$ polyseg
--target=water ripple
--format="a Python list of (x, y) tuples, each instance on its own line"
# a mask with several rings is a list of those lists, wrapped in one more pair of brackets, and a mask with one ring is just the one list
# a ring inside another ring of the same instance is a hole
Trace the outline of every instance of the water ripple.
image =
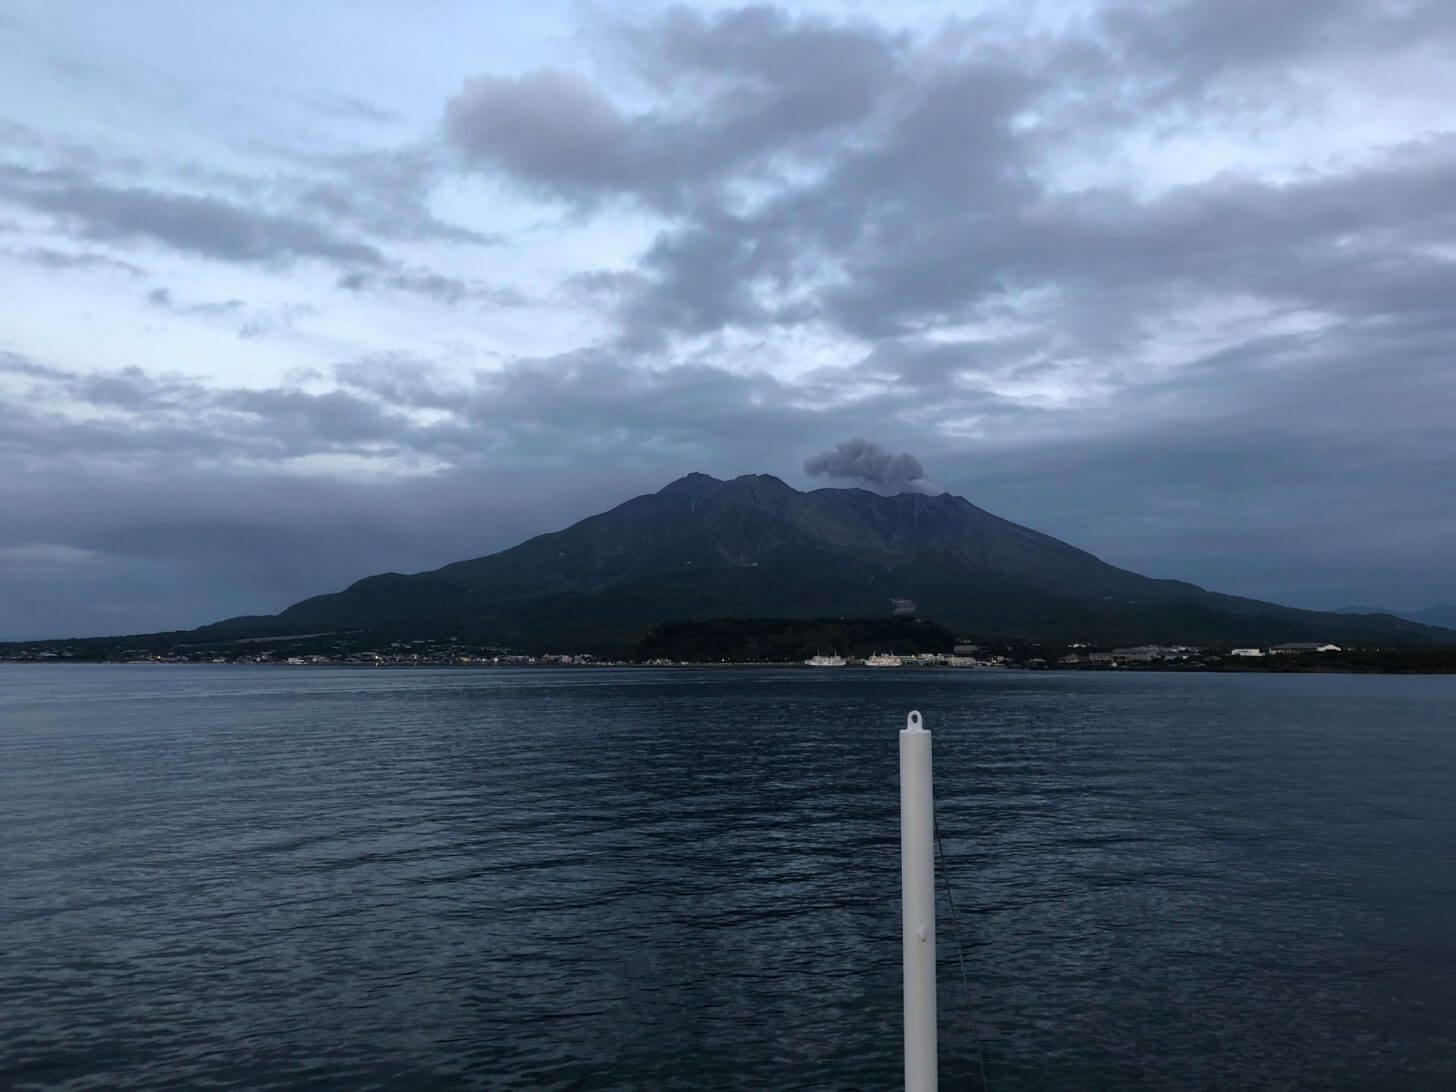
[(973, 987), (974, 1015), (965, 1006), (944, 906), (940, 914), (942, 1080), (947, 1088), (974, 1084), (978, 1037), (993, 1088), (1456, 1087), (1456, 951), (1450, 846), (1456, 843), (1456, 679), (763, 671), (416, 671), (70, 668), (0, 671), (0, 930), (5, 966), (0, 1002), (0, 1084), (19, 1087), (879, 1088), (900, 1081), (896, 732), (908, 707), (922, 708), (935, 735), (938, 809)]

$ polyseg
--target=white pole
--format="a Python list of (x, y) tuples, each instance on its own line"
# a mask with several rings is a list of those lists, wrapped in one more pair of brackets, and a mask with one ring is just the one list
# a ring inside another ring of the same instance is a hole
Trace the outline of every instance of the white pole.
[(933, 839), (932, 734), (923, 728), (921, 714), (914, 710), (907, 715), (907, 727), (899, 733), (901, 812), (903, 995), (904, 1014), (904, 1072), (906, 1092), (936, 1092), (938, 1083), (937, 1062), (935, 925)]

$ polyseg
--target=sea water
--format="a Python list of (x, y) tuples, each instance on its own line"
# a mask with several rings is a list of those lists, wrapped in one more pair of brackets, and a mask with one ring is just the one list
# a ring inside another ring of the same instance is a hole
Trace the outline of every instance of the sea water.
[(901, 1078), (896, 733), (913, 707), (934, 733), (938, 815), (969, 989), (962, 984), (945, 890), (939, 915), (941, 1087), (980, 1087), (980, 1056), (991, 1088), (1450, 1088), (1456, 1077), (1456, 678), (820, 669), (364, 669), (40, 665), (0, 667), (0, 1085), (26, 1087), (894, 1088)]

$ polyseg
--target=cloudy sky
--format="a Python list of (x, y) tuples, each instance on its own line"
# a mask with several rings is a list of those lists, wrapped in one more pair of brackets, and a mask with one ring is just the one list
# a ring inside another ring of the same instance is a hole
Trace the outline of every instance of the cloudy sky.
[(1404, 0), (828, 4), (744, 7), (534, 3), (97, 3), (11, 0), (0, 17), (0, 639), (192, 626), (236, 613), (268, 612), (378, 570), (414, 571), (501, 548), (657, 487), (688, 471), (774, 473), (805, 489), (804, 459), (854, 437), (917, 456), (935, 484), (1133, 569), (1303, 606), (1376, 603), (1406, 610), (1456, 596), (1456, 133), (1456, 4)]

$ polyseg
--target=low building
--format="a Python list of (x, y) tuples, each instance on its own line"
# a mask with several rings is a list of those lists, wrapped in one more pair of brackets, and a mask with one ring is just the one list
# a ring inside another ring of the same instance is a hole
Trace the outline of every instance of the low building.
[(1262, 657), (1266, 654), (1262, 648), (1236, 648), (1231, 650), (1230, 656), (1245, 657)]
[(1322, 652), (1341, 651), (1339, 646), (1327, 643), (1323, 644), (1316, 642), (1301, 642), (1299, 643), (1288, 643), (1272, 646), (1270, 652), (1274, 654), (1291, 654), (1315, 652)]
[(1128, 662), (1150, 662), (1162, 658), (1162, 650), (1154, 646), (1139, 646), (1134, 647), (1114, 649), (1111, 655), (1116, 660)]

